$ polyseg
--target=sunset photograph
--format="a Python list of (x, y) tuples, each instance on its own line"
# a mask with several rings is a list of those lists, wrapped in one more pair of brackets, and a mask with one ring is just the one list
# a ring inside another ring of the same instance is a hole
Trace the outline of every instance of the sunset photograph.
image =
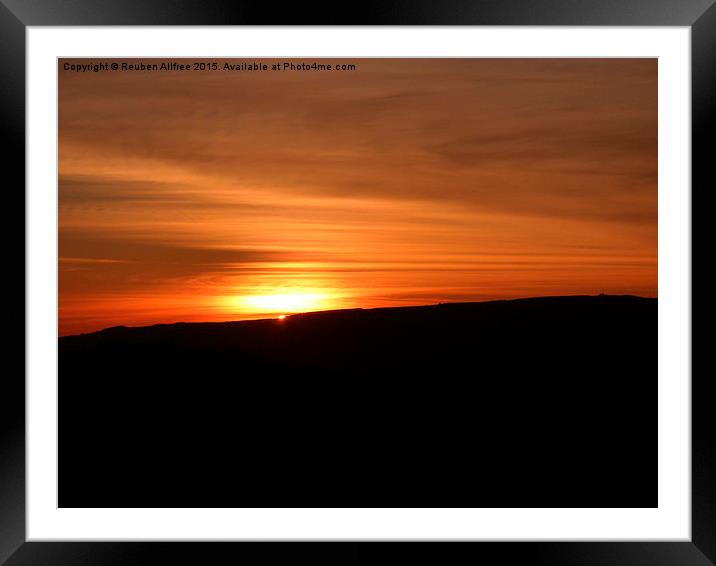
[[(656, 507), (656, 428), (658, 248), (657, 58), (63, 59), (58, 60), (58, 172), (59, 506), (172, 507), (181, 488), (183, 507), (261, 507), (266, 491), (279, 506), (320, 506), (339, 489), (347, 506), (573, 507)], [(580, 476), (618, 478), (626, 492), (614, 494)], [(124, 478), (123, 484), (100, 490), (104, 469)], [(439, 482), (439, 496), (420, 497), (424, 482)], [(575, 474), (570, 484), (555, 471), (567, 467)]]

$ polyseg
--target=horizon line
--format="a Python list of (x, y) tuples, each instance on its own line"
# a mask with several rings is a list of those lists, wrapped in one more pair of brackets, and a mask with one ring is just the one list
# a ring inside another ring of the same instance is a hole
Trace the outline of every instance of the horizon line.
[(531, 300), (577, 298), (633, 298), (649, 300), (658, 300), (658, 295), (648, 296), (629, 294), (618, 294), (600, 293), (591, 295), (587, 294), (567, 295), (541, 295), (500, 299), (490, 299), (471, 301), (454, 301), (412, 305), (380, 307), (358, 307), (334, 309), (328, 309), (290, 313), (265, 313), (276, 315), (259, 318), (231, 319), (220, 321), (177, 321), (165, 323), (157, 323), (145, 325), (117, 325), (105, 327), (97, 330), (75, 334), (58, 335), (58, 339), (85, 336), (115, 329), (136, 329), (151, 328), (161, 326), (192, 325), (213, 325), (248, 322), (281, 321), (294, 317), (314, 314), (356, 311), (369, 311), (420, 308), (428, 308), (440, 306), (495, 303), (500, 302), (513, 302)]

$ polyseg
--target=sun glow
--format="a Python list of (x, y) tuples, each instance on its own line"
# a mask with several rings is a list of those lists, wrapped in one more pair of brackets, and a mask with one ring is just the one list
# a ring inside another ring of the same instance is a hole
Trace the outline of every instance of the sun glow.
[(326, 294), (320, 293), (297, 292), (295, 293), (283, 293), (260, 295), (251, 295), (239, 297), (236, 306), (242, 310), (247, 312), (262, 313), (273, 313), (277, 312), (288, 313), (297, 313), (315, 310), (321, 310), (329, 308), (330, 302), (329, 298)]

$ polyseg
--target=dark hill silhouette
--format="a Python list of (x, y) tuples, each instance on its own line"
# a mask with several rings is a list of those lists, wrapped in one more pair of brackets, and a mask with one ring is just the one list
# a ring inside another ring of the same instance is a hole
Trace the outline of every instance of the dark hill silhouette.
[(356, 309), (294, 315), (283, 319), (218, 323), (184, 323), (136, 328), (118, 327), (59, 339), (59, 506), (354, 507), (635, 507), (657, 506), (657, 300), (626, 296), (544, 298), (366, 310)]

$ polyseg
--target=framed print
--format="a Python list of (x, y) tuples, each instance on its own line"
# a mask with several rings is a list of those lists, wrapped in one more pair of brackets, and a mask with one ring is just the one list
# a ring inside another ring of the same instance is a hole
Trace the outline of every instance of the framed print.
[(25, 187), (25, 372), (5, 372), (0, 557), (11, 564), (279, 561), (514, 560), (539, 564), (710, 564), (715, 560), (712, 425), (701, 335), (692, 332), (694, 298), (706, 295), (695, 285), (693, 252), (705, 246), (694, 198), (713, 183), (705, 137), (713, 125), (716, 9), (708, 2), (555, 2), (364, 4), (354, 10), (315, 5), (273, 11), (255, 3), (73, 3), (4, 1), (1, 6), (3, 127), (10, 144), (3, 158), (9, 186)]

